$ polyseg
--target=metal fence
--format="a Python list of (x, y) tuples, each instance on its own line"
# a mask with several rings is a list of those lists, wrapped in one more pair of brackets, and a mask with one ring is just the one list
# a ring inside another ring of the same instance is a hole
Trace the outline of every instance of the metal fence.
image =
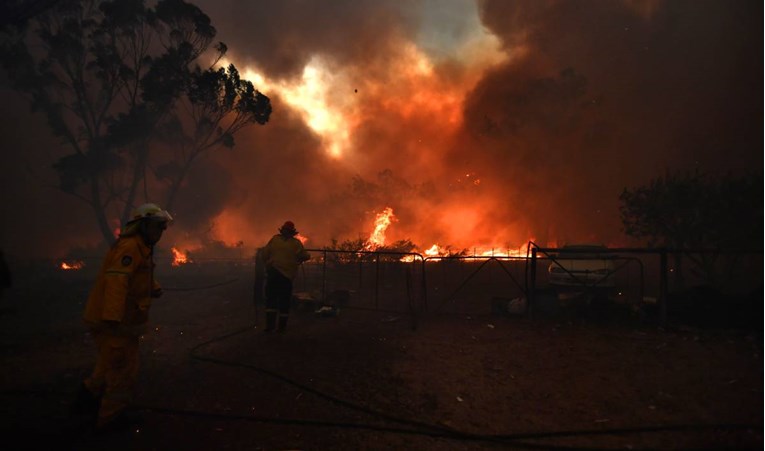
[[(731, 250), (647, 248), (608, 248), (600, 250), (582, 250), (558, 248), (545, 248), (530, 242), (530, 257), (528, 261), (528, 278), (529, 314), (532, 318), (538, 313), (545, 314), (551, 302), (560, 304), (562, 292), (577, 291), (591, 297), (605, 295), (612, 301), (626, 306), (638, 314), (650, 313), (650, 319), (659, 325), (685, 320), (687, 316), (696, 316), (706, 310), (705, 314), (711, 317), (715, 314), (721, 321), (724, 317), (745, 316), (753, 309), (755, 314), (762, 309), (763, 271), (763, 251), (758, 249)], [(582, 280), (564, 290), (550, 283), (550, 270), (558, 264), (557, 260), (562, 251), (572, 254), (581, 253), (594, 254), (613, 263), (611, 272), (602, 276), (615, 279), (613, 287), (600, 286), (597, 279)]]
[(425, 299), (423, 294), (424, 280), (424, 258), (418, 253), (331, 250), (327, 249), (307, 249), (313, 258), (302, 265), (294, 282), (295, 297), (300, 302), (309, 302), (334, 305), (343, 308), (376, 310), (393, 314), (406, 314), (411, 316), (414, 328), (425, 305)]
[(424, 294), (428, 313), (437, 314), (447, 313), (472, 314), (480, 314), (503, 309), (499, 305), (519, 304), (518, 308), (523, 310), (526, 296), (526, 259), (521, 257), (460, 256), (450, 257), (430, 257), (425, 259), (425, 273)]
[[(606, 295), (608, 302), (639, 314), (650, 312), (649, 320), (661, 325), (678, 320), (689, 310), (707, 309), (715, 313), (748, 315), (761, 318), (763, 286), (763, 250), (676, 250), (660, 248), (603, 248), (601, 258), (610, 260), (612, 271), (602, 276), (615, 279), (613, 285), (602, 291), (598, 281), (590, 279), (564, 289), (551, 283), (549, 275), (564, 248), (545, 248), (529, 242), (527, 257), (493, 257), (471, 256), (425, 257), (417, 253), (410, 253), (308, 249), (313, 258), (301, 266), (294, 284), (295, 297), (307, 305), (338, 304), (345, 308), (370, 309), (398, 315), (410, 315), (414, 326), (423, 315), (496, 313), (527, 316), (533, 319), (557, 312), (569, 301), (563, 296), (572, 291), (595, 296)], [(188, 277), (205, 286), (237, 279), (242, 283), (242, 294), (254, 288), (255, 258), (202, 259), (177, 267), (171, 266), (172, 260), (166, 255), (156, 259), (159, 277), (170, 285), (184, 286)], [(42, 261), (14, 267), (39, 277), (65, 277), (70, 280), (93, 279), (101, 263), (101, 257), (80, 258), (85, 265), (81, 270), (63, 270), (60, 261)], [(707, 271), (707, 277), (698, 271), (701, 264)], [(710, 282), (709, 273), (717, 276)]]

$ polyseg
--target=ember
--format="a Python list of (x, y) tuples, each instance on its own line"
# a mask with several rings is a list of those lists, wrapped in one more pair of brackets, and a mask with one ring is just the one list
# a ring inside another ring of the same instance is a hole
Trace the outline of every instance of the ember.
[(84, 262), (77, 260), (78, 261), (62, 262), (60, 263), (59, 267), (63, 270), (78, 270), (82, 269), (85, 265)]

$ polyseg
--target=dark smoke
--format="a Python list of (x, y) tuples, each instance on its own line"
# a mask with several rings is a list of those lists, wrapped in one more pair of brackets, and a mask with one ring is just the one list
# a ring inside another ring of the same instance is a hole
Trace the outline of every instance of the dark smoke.
[[(483, 22), (502, 39), (507, 49), (523, 47), (528, 55), (517, 64), (508, 64), (483, 78), (466, 105), (467, 128), (493, 155), (490, 162), (505, 161), (524, 174), (528, 193), (525, 210), (557, 227), (556, 236), (566, 238), (565, 226), (570, 225), (580, 238), (588, 230), (603, 238), (615, 236), (614, 197), (621, 187), (639, 185), (668, 169), (734, 170), (761, 169), (762, 77), (761, 5), (745, 1), (593, 2), (521, 2), (489, 1), (481, 2)], [(544, 193), (545, 203), (532, 193)]]
[[(167, 239), (203, 233), (211, 227), (228, 242), (242, 240), (251, 248), (267, 239), (284, 220), (291, 219), (314, 247), (333, 239), (368, 237), (375, 214), (390, 205), (399, 219), (389, 230), (390, 240), (410, 238), (424, 249), (435, 243), (467, 247), (481, 244), (516, 247), (532, 237), (541, 242), (595, 241), (623, 245), (617, 198), (624, 187), (639, 186), (668, 170), (698, 169), (703, 172), (762, 172), (762, 6), (759, 2), (710, 0), (478, 1), (481, 24), (498, 38), (509, 59), (476, 72), (469, 60), (449, 54), (450, 44), (466, 32), (465, 1), (280, 1), (238, 2), (229, 0), (198, 2), (229, 47), (229, 59), (239, 67), (254, 68), (273, 81), (298, 81), (306, 64), (318, 56), (332, 73), (342, 73), (349, 85), (333, 87), (332, 100), (356, 99), (350, 149), (341, 160), (328, 156), (323, 138), (311, 130), (278, 92), (267, 92), (275, 108), (270, 123), (241, 132), (234, 150), (218, 150), (198, 166), (177, 206), (179, 222)], [(42, 189), (39, 177), (28, 176), (23, 166), (31, 164), (40, 177), (53, 177), (45, 165), (59, 143), (41, 138), (42, 120), (27, 117), (20, 101), (5, 105), (3, 131), (9, 146), (3, 151), (4, 185), (2, 245), (17, 253), (43, 255), (99, 239), (87, 213), (77, 202), (51, 189)], [(433, 74), (416, 77), (406, 49), (414, 43), (433, 58)], [(18, 222), (5, 219), (31, 202), (38, 207)], [(424, 41), (422, 25), (435, 26)], [(35, 131), (10, 136), (34, 123)], [(435, 6), (439, 11), (436, 21), (427, 11)], [(464, 96), (444, 101), (444, 96), (457, 92)]]

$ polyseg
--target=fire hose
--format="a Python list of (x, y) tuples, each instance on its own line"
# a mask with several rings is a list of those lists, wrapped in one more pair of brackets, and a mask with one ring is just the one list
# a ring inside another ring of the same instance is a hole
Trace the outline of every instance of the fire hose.
[(200, 354), (198, 350), (213, 343), (224, 340), (243, 333), (251, 332), (252, 328), (248, 326), (203, 342), (193, 347), (189, 352), (190, 359), (220, 365), (249, 369), (341, 406), (399, 425), (400, 426), (383, 426), (366, 423), (355, 423), (297, 419), (277, 418), (247, 414), (241, 415), (170, 409), (142, 406), (148, 410), (164, 413), (204, 417), (223, 418), (280, 424), (288, 424), (321, 427), (338, 427), (427, 436), (453, 440), (485, 442), (515, 446), (520, 448), (554, 450), (596, 450), (605, 451), (611, 448), (566, 446), (528, 442), (528, 440), (536, 440), (582, 436), (601, 436), (628, 435), (655, 432), (706, 431), (718, 429), (725, 430), (762, 430), (762, 426), (753, 424), (719, 424), (711, 425), (689, 424), (638, 427), (634, 428), (594, 429), (502, 434), (484, 434), (467, 432), (443, 425), (427, 423), (390, 414), (343, 399), (308, 386), (269, 369), (242, 362), (224, 360)]
[[(576, 430), (505, 434), (483, 434), (466, 432), (454, 428), (401, 417), (358, 404), (321, 391), (266, 368), (242, 362), (224, 360), (199, 353), (201, 349), (213, 343), (228, 339), (240, 334), (252, 331), (252, 326), (247, 326), (197, 344), (189, 352), (189, 357), (194, 360), (219, 365), (249, 369), (341, 406), (384, 420), (398, 426), (384, 426), (366, 423), (356, 423), (298, 419), (278, 418), (248, 414), (237, 414), (179, 409), (145, 405), (137, 406), (149, 411), (168, 414), (210, 418), (240, 420), (279, 424), (287, 424), (320, 427), (336, 427), (415, 435), (420, 435), (462, 441), (475, 441), (502, 444), (531, 449), (568, 450), (592, 449), (605, 450), (609, 448), (565, 446), (529, 442), (529, 440), (538, 440), (582, 436), (599, 436), (628, 435), (655, 432), (706, 431), (714, 429), (731, 430), (752, 429), (761, 431), (762, 427), (751, 424), (682, 425), (654, 426), (631, 428)], [(168, 291), (189, 291), (213, 288), (236, 282), (238, 278), (227, 281), (200, 287), (167, 288)], [(261, 299), (263, 286), (256, 279), (254, 297), (256, 321), (257, 317), (258, 303)]]
[[(550, 431), (506, 434), (484, 434), (467, 432), (443, 425), (424, 422), (394, 415), (341, 398), (306, 385), (269, 369), (243, 362), (225, 360), (201, 353), (200, 350), (210, 345), (247, 332), (252, 332), (252, 326), (249, 325), (197, 344), (189, 352), (189, 358), (193, 360), (231, 367), (238, 367), (254, 371), (346, 408), (386, 421), (389, 425), (353, 422), (340, 422), (272, 417), (248, 414), (220, 413), (200, 410), (180, 409), (142, 404), (135, 407), (163, 414), (208, 418), (252, 421), (264, 423), (319, 427), (328, 427), (369, 430), (393, 433), (426, 436), (451, 440), (486, 442), (530, 449), (569, 450), (591, 449), (604, 450), (609, 448), (563, 446), (546, 443), (528, 442), (555, 438), (628, 435), (656, 432), (685, 432), (720, 430), (749, 430), (762, 431), (762, 425), (750, 424), (686, 424), (649, 426), (630, 428), (597, 429)], [(190, 291), (208, 289), (230, 284), (240, 280), (238, 278), (214, 284), (194, 287), (168, 287), (166, 291)], [(31, 390), (4, 390), (0, 392), (7, 395), (15, 394), (25, 396), (32, 394), (44, 394), (53, 395), (57, 393)]]

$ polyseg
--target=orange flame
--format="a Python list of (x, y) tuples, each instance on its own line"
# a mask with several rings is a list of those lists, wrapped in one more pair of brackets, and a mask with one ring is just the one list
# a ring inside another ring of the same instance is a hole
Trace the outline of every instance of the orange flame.
[[(472, 252), (468, 252), (467, 256), (480, 257), (488, 257), (500, 259), (525, 258), (527, 257), (527, 243), (514, 248), (506, 248), (479, 246), (473, 247)], [(442, 248), (435, 243), (432, 247), (422, 252), (426, 258), (437, 259), (437, 257), (445, 257), (449, 255), (448, 249)], [(528, 241), (535, 241), (531, 237)]]
[(368, 239), (364, 249), (370, 251), (377, 249), (385, 244), (385, 232), (392, 222), (396, 219), (393, 213), (393, 209), (390, 207), (386, 207), (382, 212), (377, 214), (375, 222), (375, 229)]
[(172, 266), (176, 267), (190, 262), (190, 261), (187, 257), (186, 253), (183, 252), (172, 246), (171, 250), (173, 254), (173, 259)]
[(61, 262), (59, 266), (62, 270), (78, 270), (82, 269), (85, 265), (84, 262), (78, 260), (78, 261), (65, 262)]
[(428, 257), (436, 257), (434, 256), (444, 255), (444, 251), (437, 245), (439, 244), (434, 244), (432, 247), (424, 251), (424, 254)]
[(307, 238), (299, 233), (295, 236), (296, 240), (297, 238), (304, 246), (308, 240), (308, 236)]
[[(376, 214), (375, 229), (367, 240), (363, 250), (370, 251), (374, 251), (385, 245), (385, 233), (390, 225), (397, 220), (391, 207), (387, 207), (381, 213)], [(467, 256), (493, 258), (502, 259), (527, 258), (527, 242), (515, 248), (490, 246), (476, 246), (467, 252)], [(446, 257), (450, 255), (449, 248), (443, 248), (437, 244), (433, 244), (431, 247), (423, 251), (415, 249), (412, 252), (423, 254), (425, 258), (429, 258), (432, 260), (438, 260), (438, 257)], [(410, 262), (414, 260), (414, 256), (403, 256), (400, 261)], [(526, 241), (534, 241), (533, 237)]]

